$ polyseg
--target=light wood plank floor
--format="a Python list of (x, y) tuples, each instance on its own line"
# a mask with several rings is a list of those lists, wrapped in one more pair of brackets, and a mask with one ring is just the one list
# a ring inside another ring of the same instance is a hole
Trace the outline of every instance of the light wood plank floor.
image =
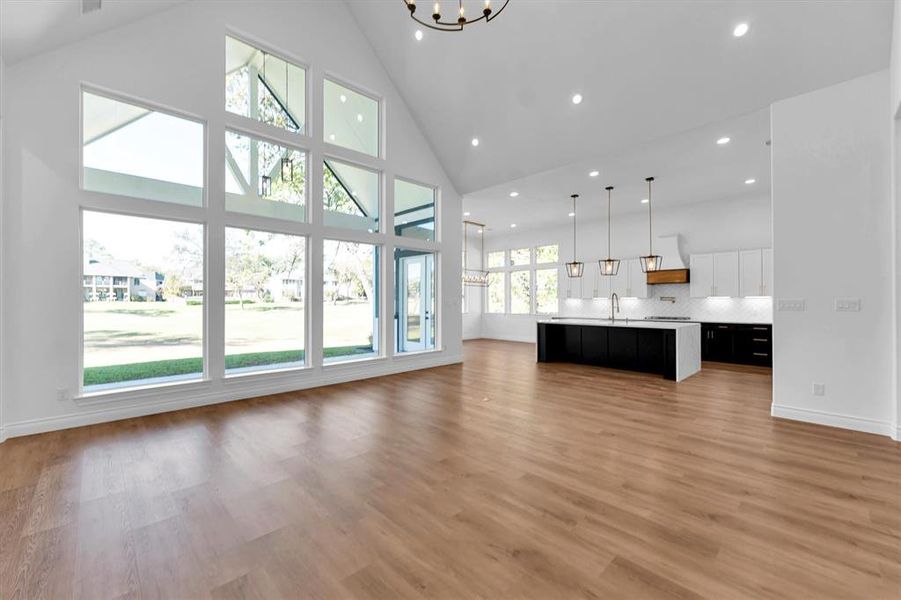
[(679, 385), (657, 377), (570, 365), (536, 364), (532, 345), (477, 340), (466, 344), (466, 364), (7, 441), (0, 446), (0, 598), (497, 598), (901, 598), (901, 447), (885, 438), (777, 420), (769, 416), (771, 376), (768, 370), (706, 364), (702, 373)]

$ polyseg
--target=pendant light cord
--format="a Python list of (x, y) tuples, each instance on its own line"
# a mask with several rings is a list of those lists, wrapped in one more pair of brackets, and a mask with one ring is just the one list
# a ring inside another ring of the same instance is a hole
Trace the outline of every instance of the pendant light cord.
[(607, 188), (608, 194), (608, 248), (607, 259), (610, 260), (611, 256), (612, 239), (611, 238), (612, 229), (611, 224), (612, 202), (612, 190), (614, 189), (612, 186)]
[(648, 182), (648, 256), (654, 256), (654, 231), (653, 218), (651, 214), (651, 182), (655, 180), (652, 176), (644, 180)]
[(577, 194), (571, 195), (573, 202), (573, 263), (577, 262), (576, 259), (576, 204)]

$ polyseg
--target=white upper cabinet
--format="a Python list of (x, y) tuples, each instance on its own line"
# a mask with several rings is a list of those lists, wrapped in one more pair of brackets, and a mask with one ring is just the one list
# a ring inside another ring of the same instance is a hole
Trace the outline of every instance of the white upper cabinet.
[(772, 249), (742, 250), (740, 256), (740, 293), (741, 297), (758, 296), (772, 296)]
[(739, 260), (739, 252), (735, 251), (733, 252), (714, 253), (714, 296), (721, 296), (736, 297), (740, 295)]
[(772, 248), (762, 249), (762, 280), (763, 284), (762, 295), (767, 296), (773, 296), (773, 252)]
[(737, 251), (708, 254), (698, 254), (690, 256), (690, 297), (730, 296), (735, 297), (740, 295), (739, 264), (739, 254)]
[(690, 297), (707, 297), (713, 295), (714, 283), (714, 263), (713, 254), (692, 254), (690, 257)]
[(593, 297), (598, 298), (608, 298), (611, 293), (611, 277), (601, 275), (597, 261), (593, 261), (591, 264), (591, 268), (595, 276), (595, 284), (593, 292)]
[(641, 269), (641, 265), (639, 259), (631, 259), (621, 264), (621, 270), (627, 263), (629, 272), (628, 279), (628, 284), (627, 297), (644, 298), (648, 298), (647, 274)]

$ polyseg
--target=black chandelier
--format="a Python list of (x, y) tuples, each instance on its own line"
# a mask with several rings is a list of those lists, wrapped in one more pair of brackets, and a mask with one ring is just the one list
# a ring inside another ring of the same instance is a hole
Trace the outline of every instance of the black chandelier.
[(484, 0), (484, 4), (480, 16), (476, 18), (466, 18), (463, 0), (458, 0), (458, 9), (456, 21), (442, 21), (441, 9), (439, 1), (435, 1), (431, 17), (433, 24), (416, 16), (417, 5), (416, 0), (404, 0), (412, 19), (423, 26), (440, 31), (462, 31), (465, 26), (477, 22), (482, 21), (489, 22), (501, 13), (510, 1), (505, 0), (501, 6), (496, 12), (491, 9), (491, 0)]

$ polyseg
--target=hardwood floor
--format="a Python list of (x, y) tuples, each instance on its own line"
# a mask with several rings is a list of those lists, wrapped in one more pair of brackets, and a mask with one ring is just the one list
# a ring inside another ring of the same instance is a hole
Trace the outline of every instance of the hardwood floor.
[(12, 440), (0, 445), (0, 598), (414, 598), (895, 598), (901, 597), (901, 446), (886, 438), (774, 419), (769, 416), (771, 379), (768, 369), (705, 364), (703, 372), (678, 385), (653, 376), (563, 364), (536, 364), (532, 345), (477, 340), (466, 344), (466, 364)]

